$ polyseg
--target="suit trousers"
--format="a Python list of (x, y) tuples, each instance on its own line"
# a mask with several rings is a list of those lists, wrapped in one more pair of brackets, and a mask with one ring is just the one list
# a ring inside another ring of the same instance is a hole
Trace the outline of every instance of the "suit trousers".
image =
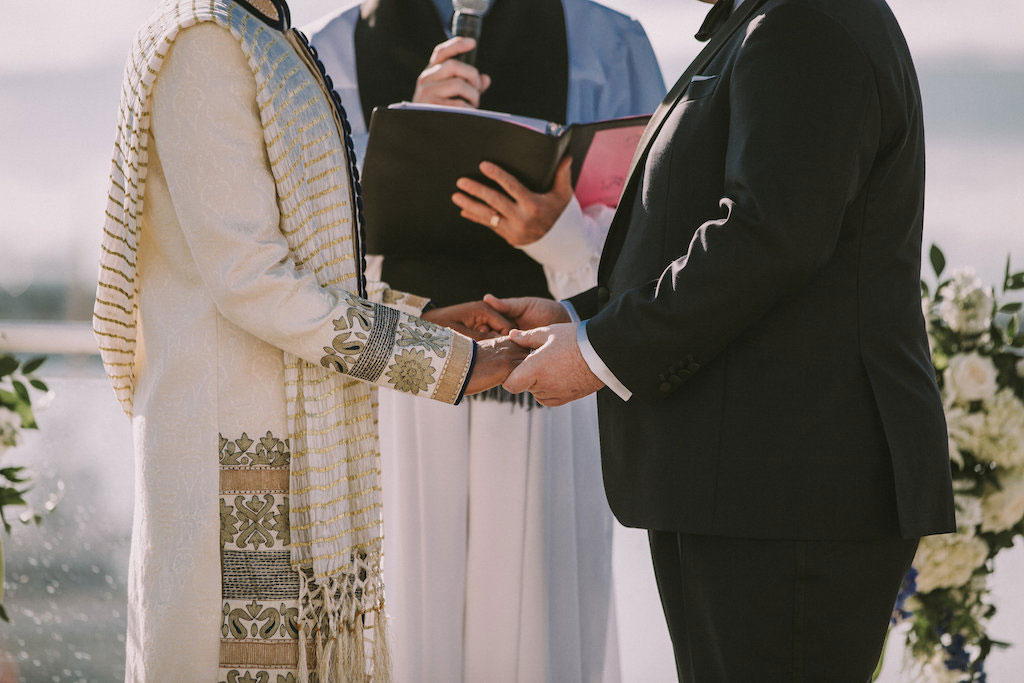
[(877, 665), (899, 588), (916, 552), (919, 540), (894, 538), (865, 541), (801, 541), (744, 539), (649, 531), (656, 578), (673, 645), (680, 682), (732, 682), (817, 681), (866, 683)]

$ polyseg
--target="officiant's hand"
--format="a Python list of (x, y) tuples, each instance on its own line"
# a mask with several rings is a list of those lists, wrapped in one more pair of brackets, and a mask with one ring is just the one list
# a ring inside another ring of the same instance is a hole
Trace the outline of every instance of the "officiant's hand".
[(528, 355), (530, 351), (512, 342), (507, 336), (477, 343), (476, 359), (466, 392), (466, 396), (482, 392), (497, 386), (506, 380), (509, 375)]
[(560, 406), (593, 393), (604, 387), (604, 383), (594, 375), (582, 356), (577, 341), (577, 325), (569, 323), (543, 327), (527, 331), (513, 330), (510, 338), (516, 343), (534, 350), (510, 375), (503, 384), (504, 388), (511, 393), (530, 392), (543, 406)]
[(477, 43), (473, 38), (455, 37), (436, 46), (426, 68), (418, 77), (412, 102), (474, 108), (479, 107), (481, 95), (491, 86), (491, 77), (480, 74), (475, 67), (455, 59), (459, 55), (475, 49)]
[(506, 194), (472, 179), (463, 177), (456, 182), (460, 191), (452, 196), (452, 200), (461, 210), (462, 217), (489, 228), (511, 245), (518, 247), (535, 242), (546, 235), (567, 207), (573, 196), (571, 173), (572, 158), (566, 157), (561, 162), (557, 170), (554, 185), (548, 193), (534, 193), (527, 188), (514, 176), (495, 164), (488, 162), (481, 163), (479, 167), (484, 176), (492, 180), (505, 190)]
[(570, 323), (571, 319), (567, 310), (562, 304), (554, 300), (535, 297), (525, 297), (500, 299), (488, 293), (484, 298), (484, 302), (497, 312), (514, 322), (514, 326), (521, 330), (526, 330), (563, 323)]
[(423, 313), (421, 317), (425, 320), (447, 327), (479, 341), (506, 335), (516, 324), (484, 301), (464, 303), (446, 307), (432, 309)]

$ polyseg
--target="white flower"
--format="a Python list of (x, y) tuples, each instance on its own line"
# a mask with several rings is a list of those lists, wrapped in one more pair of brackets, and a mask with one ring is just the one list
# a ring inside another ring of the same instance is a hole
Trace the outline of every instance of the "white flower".
[(988, 555), (988, 544), (979, 537), (959, 534), (931, 535), (922, 539), (913, 564), (918, 571), (917, 586), (919, 592), (926, 593), (939, 588), (952, 588), (961, 586), (969, 582), (974, 571), (984, 563)]
[(940, 650), (920, 664), (919, 676), (916, 678), (926, 683), (960, 683), (964, 678), (964, 672), (960, 671), (952, 671), (948, 669), (945, 663), (945, 655), (944, 651)]
[(985, 432), (985, 414), (981, 412), (971, 413), (960, 407), (952, 407), (946, 409), (946, 415), (949, 437), (956, 445), (959, 450), (965, 450), (976, 454), (980, 448), (980, 442)]
[(50, 390), (35, 399), (32, 407), (35, 412), (40, 412), (45, 410), (50, 407), (55, 397), (54, 391)]
[(948, 441), (949, 455), (951, 462), (961, 469), (963, 468), (964, 461), (957, 442), (952, 437), (948, 437)]
[(966, 402), (988, 400), (995, 396), (998, 389), (997, 376), (997, 369), (990, 359), (982, 356), (976, 352), (967, 354), (960, 354), (953, 356), (950, 360), (944, 376), (945, 388), (949, 398), (956, 402), (968, 403)]
[(982, 502), (977, 496), (966, 494), (955, 494), (954, 498), (956, 510), (956, 517), (958, 533), (967, 536), (973, 536), (978, 525), (982, 523), (983, 516), (982, 511)]
[(0, 430), (9, 424), (20, 424), (20, 419), (15, 412), (4, 406), (0, 406)]
[(941, 300), (939, 307), (939, 315), (951, 330), (966, 335), (979, 335), (987, 331), (991, 326), (995, 299), (993, 289), (983, 287), (982, 281), (971, 267), (953, 270), (952, 281), (938, 291), (938, 296)]
[(1016, 397), (1011, 389), (1007, 388), (998, 392), (993, 401), (985, 405), (984, 432), (978, 442), (975, 454), (979, 459), (990, 462), (1005, 468), (1024, 467), (1024, 404)]
[(1000, 532), (1011, 528), (1024, 518), (1024, 469), (1004, 471), (999, 478), (1001, 490), (993, 487), (985, 493), (980, 502), (982, 517), (981, 525), (984, 532)]

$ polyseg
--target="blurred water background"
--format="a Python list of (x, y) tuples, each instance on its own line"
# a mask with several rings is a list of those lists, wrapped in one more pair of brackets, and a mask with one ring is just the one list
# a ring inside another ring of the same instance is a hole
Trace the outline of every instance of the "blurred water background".
[[(86, 321), (90, 315), (121, 69), (129, 39), (151, 10), (154, 0), (106, 0), (100, 4), (66, 0), (0, 3), (0, 263), (0, 333), (6, 320)], [(38, 416), (43, 430), (4, 458), (4, 464), (31, 464), (38, 478), (32, 499), (40, 505), (54, 494), (63, 498), (41, 527), (17, 525), (7, 544), (7, 605), (14, 623), (0, 626), (0, 681), (113, 681), (123, 679), (126, 575), (132, 500), (131, 434), (94, 357), (62, 357), (45, 364), (42, 374), (56, 394), (52, 405)], [(891, 0), (916, 58), (924, 94), (928, 137), (929, 177), (925, 241), (941, 243), (952, 265), (973, 264), (988, 282), (999, 283), (1007, 254), (1024, 265), (1024, 4), (1017, 0), (993, 0), (983, 3), (954, 0)], [(623, 670), (627, 681), (671, 681), (672, 665), (643, 532), (617, 530), (615, 564)], [(708, 7), (693, 0), (607, 0), (607, 4), (638, 17), (646, 27), (670, 85), (701, 46), (691, 38)], [(995, 638), (1019, 642), (1022, 648), (991, 656), (991, 682), (1024, 681), (1024, 551), (1017, 547), (999, 566), (994, 583), (1002, 608), (992, 625)], [(345, 4), (328, 0), (292, 0), (294, 23), (301, 25)], [(900, 648), (889, 651), (884, 681), (908, 680), (899, 673)]]

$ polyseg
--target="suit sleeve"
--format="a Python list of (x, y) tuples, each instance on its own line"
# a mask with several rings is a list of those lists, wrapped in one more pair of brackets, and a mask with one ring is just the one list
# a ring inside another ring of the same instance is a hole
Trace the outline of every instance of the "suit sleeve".
[(700, 225), (685, 254), (667, 266), (657, 281), (628, 291), (612, 301), (588, 323), (589, 342), (614, 374), (636, 395), (661, 395), (666, 371), (685, 381), (782, 299), (799, 288), (831, 259), (846, 209), (864, 182), (877, 146), (869, 117), (878, 115), (874, 72), (864, 53), (842, 26), (814, 9), (794, 3), (775, 8), (750, 24), (731, 74), (729, 129), (722, 206), (725, 216)]
[(367, 301), (348, 291), (320, 285), (311, 271), (296, 268), (281, 228), (275, 185), (267, 157), (262, 126), (256, 106), (255, 80), (237, 41), (225, 30), (209, 22), (186, 30), (178, 37), (157, 81), (152, 104), (153, 138), (179, 223), (210, 297), (223, 317), (255, 336), (310, 363), (328, 367), (359, 380), (452, 404), (461, 398), (475, 357), (475, 344), (470, 339), (384, 304), (386, 292), (381, 291), (381, 302)]

